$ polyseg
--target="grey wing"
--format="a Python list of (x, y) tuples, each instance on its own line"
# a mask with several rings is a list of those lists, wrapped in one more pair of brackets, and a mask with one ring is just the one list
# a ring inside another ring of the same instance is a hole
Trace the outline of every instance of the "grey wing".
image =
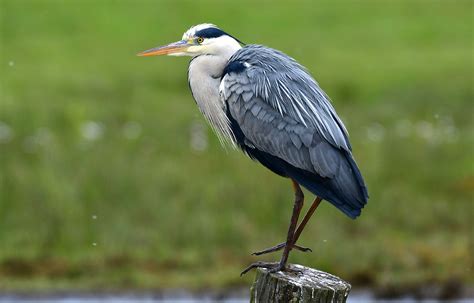
[(234, 79), (247, 87), (255, 96), (259, 97), (273, 108), (282, 116), (288, 116), (308, 127), (314, 128), (327, 142), (336, 147), (347, 150), (351, 149), (346, 128), (337, 115), (328, 97), (305, 68), (290, 57), (276, 50), (258, 45), (250, 45), (241, 49), (231, 58), (229, 62), (244, 62), (247, 66), (240, 80)]
[(228, 66), (238, 63), (244, 67), (238, 72), (231, 70), (223, 77), (220, 88), (220, 95), (224, 102), (228, 103), (229, 110), (241, 127), (248, 141), (263, 151), (271, 153), (300, 168), (319, 173), (322, 177), (331, 177), (336, 173), (338, 162), (336, 155), (337, 149), (350, 150), (347, 132), (342, 122), (337, 116), (325, 93), (321, 90), (314, 79), (294, 60), (280, 52), (263, 46), (251, 45), (242, 49), (232, 57)]
[(252, 92), (249, 85), (242, 85), (239, 78), (246, 76), (231, 74), (224, 77), (221, 87), (221, 96), (225, 98), (231, 116), (238, 124), (244, 135), (244, 144), (270, 154), (284, 160), (296, 167), (312, 172), (316, 172), (323, 177), (334, 177), (339, 166), (339, 160), (336, 153), (336, 149), (324, 139), (313, 127), (309, 127), (288, 115), (282, 115), (273, 107)]
[[(260, 46), (246, 46), (232, 57), (226, 69), (220, 88), (220, 96), (227, 105), (229, 115), (238, 125), (243, 135), (241, 144), (281, 159), (299, 169), (316, 174), (324, 180), (333, 179), (332, 190), (343, 191), (349, 204), (364, 204), (366, 193), (362, 178), (357, 170), (360, 180), (352, 172), (355, 168), (349, 163), (352, 159), (347, 133), (343, 124), (337, 116), (327, 97), (314, 80), (296, 61), (277, 51)], [(339, 204), (347, 203), (340, 199)], [(346, 155), (351, 158), (348, 163)]]

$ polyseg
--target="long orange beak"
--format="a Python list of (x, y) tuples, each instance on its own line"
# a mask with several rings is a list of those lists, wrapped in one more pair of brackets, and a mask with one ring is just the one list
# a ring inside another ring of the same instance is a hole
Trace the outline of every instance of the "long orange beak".
[(167, 45), (150, 49), (137, 54), (137, 56), (148, 56), (167, 55), (182, 52), (186, 50), (190, 45), (186, 41), (182, 40), (177, 42), (171, 43)]

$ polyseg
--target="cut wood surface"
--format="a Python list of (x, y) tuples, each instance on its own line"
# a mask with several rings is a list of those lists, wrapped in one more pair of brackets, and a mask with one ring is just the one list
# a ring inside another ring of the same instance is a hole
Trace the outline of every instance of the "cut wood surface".
[(345, 302), (351, 289), (351, 285), (347, 282), (334, 275), (325, 272), (295, 264), (288, 264), (286, 272), (269, 273), (267, 269), (259, 268), (257, 270), (256, 278), (251, 288), (250, 303), (285, 302), (299, 303), (306, 302), (319, 302), (323, 303), (336, 302)]

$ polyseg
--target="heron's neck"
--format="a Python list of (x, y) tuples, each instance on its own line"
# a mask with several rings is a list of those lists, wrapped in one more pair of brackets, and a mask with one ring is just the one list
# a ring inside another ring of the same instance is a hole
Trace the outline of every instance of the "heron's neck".
[(234, 50), (230, 50), (222, 54), (216, 55), (201, 55), (193, 58), (191, 62), (190, 61), (190, 66), (202, 75), (206, 75), (215, 78), (220, 78), (227, 63), (230, 58), (238, 49)]
[(219, 41), (210, 45), (206, 46), (206, 50), (207, 54), (200, 55), (196, 57), (194, 57), (190, 64), (190, 68), (195, 69), (195, 71), (201, 74), (201, 76), (207, 75), (213, 78), (221, 78), (224, 69), (228, 61), (241, 47), (239, 43), (234, 39), (228, 36), (223, 36), (216, 39), (219, 39)]
[(229, 59), (237, 50), (220, 55), (203, 55), (193, 58), (189, 65), (188, 78), (189, 84), (194, 98), (200, 110), (209, 122), (212, 127), (216, 132), (221, 142), (234, 142), (232, 132), (230, 129), (228, 119), (226, 115), (225, 106), (219, 98), (219, 87), (223, 71)]

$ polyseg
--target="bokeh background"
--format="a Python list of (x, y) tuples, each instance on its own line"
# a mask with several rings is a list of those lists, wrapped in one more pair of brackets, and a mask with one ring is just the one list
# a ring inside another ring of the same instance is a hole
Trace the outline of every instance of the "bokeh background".
[(177, 40), (192, 25), (211, 21), (246, 43), (257, 43), (281, 49), (307, 67), (329, 95), (349, 130), (356, 159), (366, 179), (370, 193), (369, 203), (358, 220), (350, 220), (328, 203), (321, 206), (303, 234), (299, 244), (311, 247), (314, 253), (293, 252), (289, 260), (337, 274), (358, 287), (366, 286), (387, 292), (410, 291), (421, 285), (438, 285), (451, 294), (474, 284), (473, 249), (474, 140), (473, 105), (473, 1), (322, 1), (314, 2), (73, 0), (31, 1), (0, 0), (0, 291), (114, 290), (221, 289), (251, 285), (252, 273), (240, 279), (238, 272), (255, 259), (279, 260), (279, 254), (257, 258), (248, 254), (284, 240), (294, 198), (288, 180), (278, 177), (237, 151), (224, 151), (196, 108), (187, 85), (187, 58), (138, 58), (136, 52)]

